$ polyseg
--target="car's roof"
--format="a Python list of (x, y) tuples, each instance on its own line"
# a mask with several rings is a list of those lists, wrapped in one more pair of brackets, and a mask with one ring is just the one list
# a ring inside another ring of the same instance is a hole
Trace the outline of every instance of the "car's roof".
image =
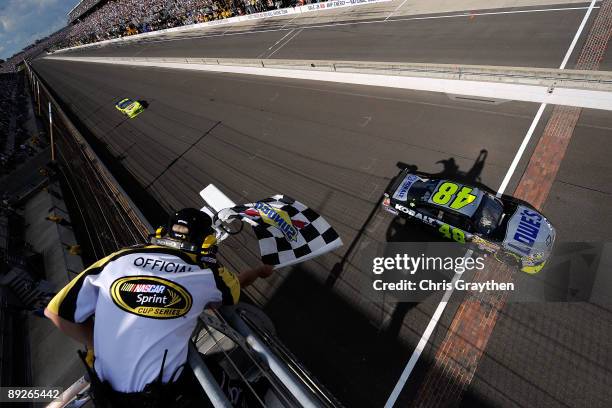
[[(402, 171), (398, 177), (400, 179), (392, 187), (393, 191), (390, 192), (392, 199), (405, 202), (410, 201), (418, 205), (433, 207), (438, 208), (446, 212), (456, 213), (471, 218), (478, 208), (485, 193), (480, 189), (471, 185), (453, 180), (433, 177), (429, 177), (423, 174), (417, 174), (406, 171)], [(446, 205), (442, 205), (435, 203), (431, 198), (440, 185), (447, 182), (450, 182), (459, 186), (472, 188), (469, 194), (476, 196), (474, 200), (458, 209), (454, 209)]]

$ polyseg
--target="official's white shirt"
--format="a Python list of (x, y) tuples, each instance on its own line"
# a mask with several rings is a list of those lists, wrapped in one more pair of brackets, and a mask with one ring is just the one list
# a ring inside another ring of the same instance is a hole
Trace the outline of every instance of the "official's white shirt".
[(122, 392), (138, 392), (159, 376), (165, 349), (167, 354), (163, 370), (162, 382), (177, 378), (187, 358), (188, 341), (197, 323), (197, 318), (204, 308), (212, 303), (232, 304), (238, 301), (239, 285), (235, 276), (223, 268), (215, 265), (198, 263), (186, 253), (163, 247), (148, 246), (140, 248), (129, 248), (115, 253), (93, 265), (78, 276), (56, 295), (49, 305), (50, 310), (68, 320), (80, 323), (95, 314), (94, 337), (95, 369), (100, 379), (108, 381), (114, 390)]

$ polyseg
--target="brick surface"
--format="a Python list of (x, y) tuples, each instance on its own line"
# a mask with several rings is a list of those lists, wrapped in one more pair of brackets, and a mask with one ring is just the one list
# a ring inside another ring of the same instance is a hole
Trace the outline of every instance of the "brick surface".
[[(474, 293), (467, 296), (458, 309), (444, 340), (435, 354), (434, 364), (428, 370), (415, 398), (412, 402), (412, 406), (426, 408), (459, 406), (464, 393), (472, 380), (507, 298), (505, 294)], [(537, 208), (542, 208), (547, 198), (564, 156), (581, 113), (581, 108), (556, 106), (540, 138), (532, 156), (515, 192), (515, 196), (529, 202)], [(575, 68), (586, 70), (597, 70), (605, 54), (612, 32), (612, 0), (604, 0), (579, 55)], [(485, 269), (475, 274), (473, 281), (482, 282), (493, 279), (499, 282), (510, 282), (516, 270), (490, 259)]]
[(553, 111), (541, 137), (536, 147), (525, 172), (514, 195), (530, 203), (537, 208), (542, 208), (547, 198), (557, 174), (561, 163), (582, 110), (579, 108), (563, 106), (556, 106)]
[[(537, 208), (542, 208), (547, 198), (564, 156), (581, 113), (582, 109), (573, 107), (561, 106), (555, 106), (549, 120), (532, 156), (525, 172), (514, 195), (530, 203)], [(612, 32), (612, 0), (605, 0), (602, 4), (577, 60), (575, 69), (584, 70), (597, 70), (605, 54)]]
[[(493, 330), (497, 316), (505, 303), (507, 297), (503, 294), (482, 292), (469, 294), (459, 307), (443, 342), (436, 353), (434, 363), (427, 373), (414, 401), (411, 406), (422, 408), (445, 407), (459, 406), (462, 395), (471, 382), (481, 357), (485, 350), (489, 338)], [(501, 282), (508, 282), (512, 280), (513, 269), (493, 259), (489, 258), (484, 269), (476, 273), (472, 280), (479, 282), (484, 282), (492, 279)]]

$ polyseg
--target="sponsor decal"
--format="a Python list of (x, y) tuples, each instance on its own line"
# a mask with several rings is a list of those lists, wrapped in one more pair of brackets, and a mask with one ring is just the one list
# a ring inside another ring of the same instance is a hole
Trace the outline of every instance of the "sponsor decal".
[(538, 213), (525, 207), (519, 207), (517, 210), (518, 215), (515, 214), (512, 218), (509, 224), (508, 232), (512, 235), (511, 239), (507, 240), (506, 245), (524, 255), (529, 255), (533, 247), (537, 240), (542, 224), (543, 217)]
[(426, 215), (420, 213), (414, 210), (404, 206), (400, 204), (396, 204), (395, 207), (398, 210), (408, 215), (409, 216), (414, 218), (425, 223), (433, 226), (437, 225), (437, 220), (433, 218)]
[(245, 16), (247, 20), (258, 19), (276, 16), (281, 15), (285, 15), (289, 13), (289, 9), (277, 9), (279, 10), (274, 10), (270, 11), (251, 14), (249, 14)]
[(407, 194), (409, 190), (414, 183), (415, 182), (420, 179), (417, 175), (407, 174), (401, 184), (394, 193), (393, 198), (402, 201), (407, 201)]
[(246, 210), (243, 214), (253, 217), (258, 215), (267, 224), (279, 229), (283, 234), (287, 240), (293, 241), (297, 241), (298, 229), (303, 228), (306, 224), (305, 222), (297, 220), (292, 220), (285, 211), (275, 208), (263, 202), (257, 202), (254, 207)]
[(185, 288), (178, 284), (169, 280), (157, 277), (143, 276), (131, 276), (117, 279), (112, 284), (110, 290), (110, 294), (113, 301), (118, 307), (125, 311), (142, 317), (158, 319), (169, 319), (181, 317), (187, 314), (191, 308), (192, 304), (192, 296)]
[(477, 245), (479, 249), (488, 251), (489, 252), (494, 253), (498, 251), (499, 250), (499, 246), (476, 235), (472, 235), (472, 242)]

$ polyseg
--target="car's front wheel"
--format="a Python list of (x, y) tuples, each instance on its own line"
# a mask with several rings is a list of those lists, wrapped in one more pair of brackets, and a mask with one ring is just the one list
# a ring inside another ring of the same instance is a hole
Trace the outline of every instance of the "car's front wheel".
[(507, 251), (499, 251), (495, 253), (495, 259), (500, 262), (513, 267), (520, 268), (521, 266), (521, 262), (520, 257), (515, 254), (512, 253)]

